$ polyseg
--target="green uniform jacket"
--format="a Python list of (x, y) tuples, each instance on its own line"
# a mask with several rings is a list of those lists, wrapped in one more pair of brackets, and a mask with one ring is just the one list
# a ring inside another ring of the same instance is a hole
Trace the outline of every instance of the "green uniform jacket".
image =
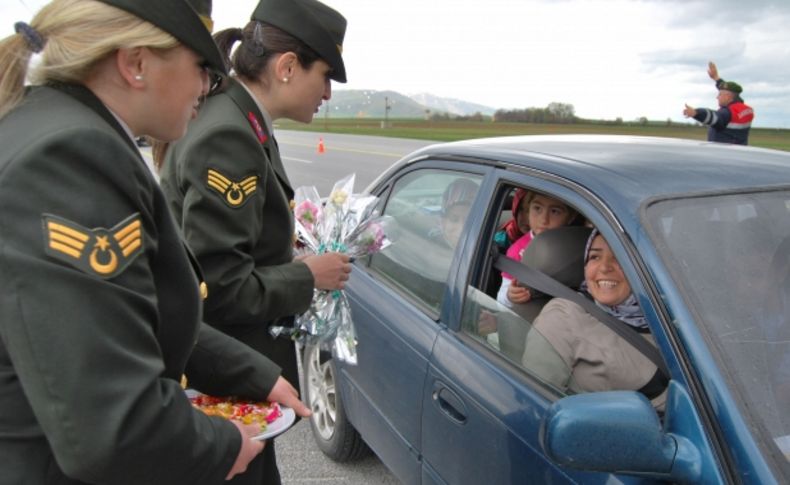
[(305, 263), (293, 261), (294, 222), (290, 204), (293, 192), (282, 164), (276, 142), (266, 130), (262, 115), (255, 102), (243, 86), (232, 80), (226, 91), (210, 97), (197, 118), (190, 125), (186, 136), (169, 147), (162, 174), (161, 184), (189, 245), (196, 255), (205, 274), (210, 294), (204, 305), (206, 322), (239, 339), (268, 356), (283, 368), (283, 376), (294, 384), (299, 383), (293, 343), (284, 338), (273, 339), (268, 329), (278, 318), (289, 317), (307, 310), (313, 294), (314, 279)]
[(83, 87), (33, 88), (19, 106), (0, 121), (0, 377), (0, 484), (192, 484), (223, 483), (238, 453), (241, 437), (233, 424), (193, 409), (178, 384), (182, 373), (187, 374), (193, 387), (217, 395), (237, 394), (264, 400), (277, 378), (280, 368), (247, 347), (201, 323), (201, 301), (197, 275), (160, 190), (129, 137), (97, 98)]

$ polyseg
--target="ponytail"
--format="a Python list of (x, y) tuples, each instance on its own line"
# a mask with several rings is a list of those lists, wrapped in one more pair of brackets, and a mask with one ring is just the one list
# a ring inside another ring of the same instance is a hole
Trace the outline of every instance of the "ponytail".
[(22, 34), (14, 34), (0, 41), (0, 119), (22, 100), (24, 89), (24, 83), (27, 76), (27, 67), (33, 52)]

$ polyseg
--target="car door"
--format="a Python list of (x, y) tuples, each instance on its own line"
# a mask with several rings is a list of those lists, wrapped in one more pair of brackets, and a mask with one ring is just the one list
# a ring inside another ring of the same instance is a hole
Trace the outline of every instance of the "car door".
[(440, 328), (430, 358), (423, 394), (422, 417), (422, 483), (471, 484), (489, 483), (504, 484), (539, 483), (646, 483), (636, 478), (575, 471), (554, 464), (546, 457), (540, 443), (542, 421), (552, 403), (565, 396), (562, 391), (544, 383), (521, 366), (519, 358), (494, 339), (494, 335), (480, 336), (474, 329), (479, 328), (480, 314), (497, 314), (500, 335), (504, 332), (504, 322), (527, 326), (531, 323), (496, 302), (495, 291), (486, 287), (489, 277), (493, 234), (499, 223), (501, 208), (507, 207), (506, 197), (516, 187), (530, 188), (566, 200), (572, 199), (576, 208), (589, 217), (602, 221), (596, 210), (567, 188), (544, 180), (497, 170), (486, 183), (490, 200), (477, 203), (491, 208), (478, 219), (469, 221), (464, 257), (450, 291), (446, 325)]
[[(357, 365), (340, 364), (338, 381), (347, 416), (371, 448), (403, 483), (420, 483), (422, 393), (429, 359), (436, 337), (442, 328), (441, 315), (455, 253), (442, 234), (441, 220), (444, 202), (457, 197), (475, 197), (482, 177), (481, 169), (463, 164), (446, 165), (425, 162), (411, 166), (399, 174), (377, 193), (382, 199), (383, 214), (394, 219), (390, 235), (394, 243), (353, 271), (348, 293), (357, 337)], [(466, 187), (467, 192), (461, 193), (455, 187)]]

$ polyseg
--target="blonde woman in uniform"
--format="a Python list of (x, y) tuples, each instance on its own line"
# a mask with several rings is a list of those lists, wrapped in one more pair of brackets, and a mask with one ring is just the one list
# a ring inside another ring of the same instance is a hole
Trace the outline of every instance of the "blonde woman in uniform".
[[(200, 275), (183, 244), (164, 197), (132, 140), (143, 134), (170, 141), (182, 136), (208, 89), (210, 70), (224, 71), (223, 61), (200, 17), (182, 0), (53, 0), (28, 23), (16, 22), (16, 33), (0, 43), (0, 305), (0, 483), (63, 483), (130, 484), (221, 483), (243, 471), (264, 445), (249, 438), (260, 429), (205, 415), (191, 406), (179, 383), (185, 372), (195, 387), (210, 393), (279, 401), (306, 415), (294, 388), (279, 375), (280, 368), (259, 354), (201, 323), (201, 299), (206, 293)], [(30, 72), (27, 64), (35, 52), (42, 56)], [(22, 83), (27, 76), (33, 84), (27, 90)]]

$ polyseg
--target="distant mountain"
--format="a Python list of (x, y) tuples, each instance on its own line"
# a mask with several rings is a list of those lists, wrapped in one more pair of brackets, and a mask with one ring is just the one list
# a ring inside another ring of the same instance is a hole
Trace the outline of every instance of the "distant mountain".
[[(426, 108), (408, 97), (393, 91), (357, 90), (334, 90), (329, 102), (324, 104), (329, 106), (329, 116), (339, 118), (385, 118), (385, 105), (389, 106), (388, 118), (424, 118), (426, 114)], [(326, 106), (314, 117), (319, 118), (325, 115)]]
[(443, 98), (426, 93), (408, 96), (392, 91), (360, 90), (333, 90), (332, 98), (314, 117), (319, 118), (327, 115), (326, 110), (328, 105), (329, 116), (336, 118), (385, 118), (385, 105), (390, 107), (387, 116), (391, 118), (424, 118), (432, 114), (447, 113), (455, 115), (471, 115), (479, 112), (490, 116), (496, 109), (455, 99)]
[(443, 112), (455, 115), (465, 116), (472, 115), (478, 112), (485, 115), (493, 115), (497, 109), (486, 106), (456, 99), (439, 97), (428, 93), (422, 93), (418, 94), (413, 94), (408, 97), (435, 112)]

